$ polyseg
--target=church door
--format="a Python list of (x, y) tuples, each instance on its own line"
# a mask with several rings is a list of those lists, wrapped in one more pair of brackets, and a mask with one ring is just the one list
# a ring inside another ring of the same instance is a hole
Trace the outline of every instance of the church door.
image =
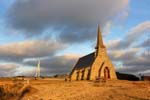
[(110, 78), (110, 72), (107, 66), (106, 68), (105, 66), (104, 71), (104, 77), (106, 80)]

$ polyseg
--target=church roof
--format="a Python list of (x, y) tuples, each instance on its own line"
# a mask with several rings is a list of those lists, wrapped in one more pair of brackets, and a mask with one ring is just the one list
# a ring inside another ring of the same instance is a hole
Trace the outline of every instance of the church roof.
[(95, 57), (94, 53), (94, 52), (87, 55), (80, 58), (79, 59), (76, 65), (75, 64), (75, 69), (79, 69), (88, 67), (92, 65), (95, 59)]

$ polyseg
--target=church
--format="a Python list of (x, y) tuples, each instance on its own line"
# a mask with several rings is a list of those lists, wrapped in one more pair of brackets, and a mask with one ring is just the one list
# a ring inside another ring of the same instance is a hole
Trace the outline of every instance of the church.
[(71, 73), (70, 72), (70, 76), (71, 80), (90, 80), (105, 79), (105, 80), (112, 79), (117, 79), (116, 73), (113, 65), (107, 54), (106, 48), (103, 42), (102, 35), (98, 24), (97, 40), (97, 44), (95, 48), (95, 52), (91, 53), (80, 58), (79, 59), (75, 65)]

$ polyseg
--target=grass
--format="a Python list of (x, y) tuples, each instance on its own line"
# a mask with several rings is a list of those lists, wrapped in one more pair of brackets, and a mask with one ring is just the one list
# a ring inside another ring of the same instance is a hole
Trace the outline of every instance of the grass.
[(0, 100), (11, 100), (16, 98), (16, 100), (21, 100), (21, 99), (24, 95), (30, 91), (31, 87), (30, 86), (23, 83), (23, 82), (15, 80), (15, 82), (13, 79), (12, 83), (10, 82), (9, 82), (6, 84), (4, 84), (0, 85)]
[(113, 80), (111, 81), (109, 80), (105, 82), (97, 81), (76, 81), (66, 82), (63, 80), (54, 79), (50, 78), (46, 78), (48, 79), (38, 79), (40, 80), (28, 79), (30, 80), (29, 84), (28, 84), (23, 81), (14, 80), (10, 82), (6, 81), (0, 81), (0, 100), (47, 100), (150, 100), (150, 93), (149, 95), (150, 89), (150, 82), (140, 81), (135, 82), (131, 81), (119, 80)]

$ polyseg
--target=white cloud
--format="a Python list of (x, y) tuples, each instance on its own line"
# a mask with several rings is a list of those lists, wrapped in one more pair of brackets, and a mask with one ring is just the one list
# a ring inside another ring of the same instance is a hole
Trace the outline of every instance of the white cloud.
[[(144, 22), (143, 22), (137, 25), (132, 28), (126, 33), (125, 37), (121, 38), (123, 39), (110, 40), (106, 45), (111, 49), (125, 49), (132, 48), (132, 46), (135, 46), (135, 43), (138, 43), (138, 40), (143, 38), (140, 38), (145, 35), (147, 35), (144, 33), (150, 32), (150, 21), (146, 21)], [(145, 41), (144, 39), (143, 41)], [(145, 45), (144, 43), (143, 45)]]
[(12, 43), (1, 45), (0, 46), (0, 59), (3, 60), (21, 60), (25, 58), (41, 57), (46, 56), (53, 55), (56, 51), (60, 51), (58, 50), (65, 48), (62, 46), (65, 46), (60, 44), (62, 43), (58, 43), (54, 41), (49, 41), (39, 40), (35, 40), (33, 41), (27, 41)]
[(107, 49), (116, 49), (117, 48), (121, 41), (122, 40), (118, 38), (118, 39), (113, 40), (109, 40), (106, 44)]
[(19, 65), (15, 63), (0, 63), (0, 76), (4, 76), (5, 77), (10, 76), (14, 76), (16, 73), (17, 68), (19, 68)]
[(111, 32), (112, 22), (111, 21), (107, 21), (105, 25), (104, 24), (103, 32), (105, 36), (109, 35)]

